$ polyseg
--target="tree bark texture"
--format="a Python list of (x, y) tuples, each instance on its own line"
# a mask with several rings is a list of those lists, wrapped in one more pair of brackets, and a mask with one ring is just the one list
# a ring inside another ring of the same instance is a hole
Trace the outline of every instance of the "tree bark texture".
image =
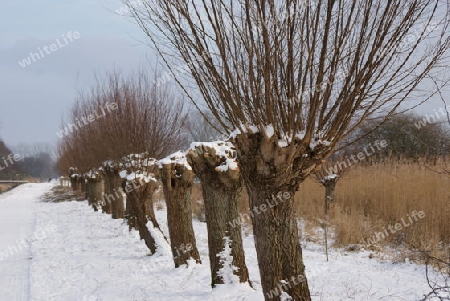
[(194, 259), (197, 263), (201, 263), (200, 256), (196, 244), (195, 234), (193, 229), (192, 220), (191, 195), (193, 184), (194, 175), (193, 171), (184, 164), (180, 164), (173, 162), (162, 164), (161, 175), (165, 200), (167, 208), (167, 219), (174, 263), (176, 268), (188, 263), (188, 259)]
[(306, 277), (298, 231), (297, 222), (293, 209), (294, 195), (300, 184), (314, 169), (321, 162), (310, 158), (315, 158), (313, 151), (299, 142), (293, 142), (287, 147), (280, 147), (277, 140), (269, 138), (260, 133), (239, 135), (232, 141), (236, 144), (238, 161), (242, 169), (242, 173), (249, 197), (256, 250), (261, 279), (261, 283), (266, 300), (281, 300), (281, 293), (286, 292), (294, 301), (310, 301), (311, 299)]
[(100, 175), (96, 175), (96, 177), (89, 177), (87, 178), (88, 184), (88, 203), (93, 207), (94, 211), (98, 211), (99, 208), (101, 208), (102, 198), (102, 178)]
[[(152, 195), (158, 186), (157, 185), (156, 180), (152, 179), (147, 184), (144, 180), (134, 179), (134, 180), (123, 181), (123, 188), (126, 192), (127, 196), (127, 206), (129, 206), (130, 211), (134, 213), (134, 217), (133, 222), (136, 223), (141, 239), (143, 239), (147, 246), (153, 255), (156, 251), (157, 247), (156, 242), (154, 238), (151, 234), (147, 226), (148, 221), (145, 210), (145, 205), (148, 197)], [(160, 230), (158, 225), (155, 220), (151, 220), (154, 227)]]
[(119, 219), (124, 218), (124, 202), (121, 185), (121, 179), (118, 173), (117, 168), (108, 166), (104, 168), (105, 170), (105, 192), (104, 201), (109, 203), (112, 216), (113, 219)]
[(249, 282), (250, 285), (248, 270), (245, 261), (245, 255), (243, 247), (239, 214), (238, 205), (243, 186), (243, 181), (239, 169), (219, 168), (222, 164), (226, 164), (227, 157), (218, 156), (214, 148), (203, 144), (196, 146), (196, 149), (191, 149), (187, 156), (188, 161), (197, 175), (200, 179), (202, 183), (202, 189), (205, 207), (205, 213), (208, 232), (208, 241), (210, 265), (213, 287), (217, 284), (224, 284), (223, 275), (219, 272), (223, 267), (223, 262), (219, 255), (225, 248), (226, 238), (229, 237), (232, 259), (232, 265), (237, 268), (233, 273), (238, 277), (240, 282)]

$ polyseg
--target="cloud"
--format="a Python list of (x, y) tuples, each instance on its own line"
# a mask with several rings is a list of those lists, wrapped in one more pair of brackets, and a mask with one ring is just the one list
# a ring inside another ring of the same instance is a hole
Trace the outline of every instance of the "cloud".
[(38, 47), (49, 46), (68, 32), (63, 32), (52, 39), (44, 39), (30, 38), (18, 40), (8, 47), (0, 50), (0, 88), (2, 92), (0, 98), (0, 124), (0, 138), (11, 144), (23, 141), (55, 141), (55, 132), (59, 130), (61, 114), (66, 112), (75, 98), (77, 89), (81, 89), (90, 86), (94, 72), (103, 72), (114, 68), (125, 71), (135, 69), (139, 66), (147, 63), (146, 56), (152, 57), (151, 51), (147, 47), (132, 40), (111, 35), (94, 35), (84, 34), (80, 30), (80, 38), (45, 56), (22, 69), (18, 62), (30, 55), (30, 52), (38, 52)]

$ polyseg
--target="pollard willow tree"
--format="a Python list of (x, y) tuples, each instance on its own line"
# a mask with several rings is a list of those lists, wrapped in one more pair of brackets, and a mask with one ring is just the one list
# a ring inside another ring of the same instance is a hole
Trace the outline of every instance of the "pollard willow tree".
[[(213, 287), (217, 284), (224, 284), (229, 279), (233, 279), (232, 275), (225, 275), (226, 271), (230, 271), (242, 283), (246, 282), (250, 283), (248, 270), (246, 265), (240, 223), (234, 223), (240, 219), (239, 215), (238, 204), (241, 194), (243, 186), (243, 180), (236, 159), (236, 151), (230, 142), (223, 142), (217, 141), (209, 143), (193, 142), (186, 156), (187, 160), (196, 174), (201, 179), (208, 235), (208, 244), (211, 274)], [(226, 261), (219, 255), (229, 248), (232, 259), (231, 265), (235, 268), (224, 267)]]
[(200, 255), (197, 247), (195, 235), (192, 222), (191, 195), (195, 176), (190, 165), (186, 161), (185, 153), (179, 151), (159, 161), (160, 172), (164, 196), (167, 208), (167, 220), (172, 252), (175, 268), (188, 264), (188, 260), (193, 259), (197, 263), (201, 263)]
[(124, 217), (125, 210), (123, 196), (122, 192), (120, 189), (122, 181), (119, 174), (120, 168), (119, 164), (112, 161), (107, 161), (102, 164), (103, 168), (104, 176), (104, 194), (106, 199), (109, 203), (109, 208), (111, 212), (113, 219), (120, 219)]
[[(205, 103), (226, 134), (235, 131), (232, 140), (237, 150), (237, 156), (249, 195), (251, 207), (258, 207), (280, 192), (294, 193), (302, 182), (333, 150), (337, 143), (365, 119), (378, 116), (380, 123), (395, 112), (403, 101), (417, 97), (426, 100), (439, 88), (438, 73), (449, 53), (448, 6), (445, 0), (400, 0), (396, 1), (336, 0), (315, 1), (295, 0), (153, 0), (134, 7), (132, 1), (127, 1), (132, 15), (152, 43), (183, 90), (198, 107)], [(253, 225), (262, 286), (267, 300), (274, 291), (282, 291), (294, 300), (310, 300), (296, 223), (293, 213), (293, 197), (271, 209), (254, 216)], [(427, 85), (431, 76), (437, 82), (437, 86)], [(177, 66), (186, 66), (187, 72), (177, 72)], [(296, 282), (295, 278), (305, 280)]]
[[(122, 187), (127, 196), (127, 205), (131, 210), (135, 224), (139, 232), (140, 237), (145, 243), (153, 256), (159, 246), (158, 243), (167, 240), (159, 226), (156, 220), (153, 208), (153, 195), (158, 187), (158, 183), (155, 177), (159, 174), (159, 169), (156, 159), (150, 157), (148, 153), (134, 154), (122, 158), (122, 163), (124, 170), (119, 173), (122, 178)], [(147, 225), (149, 220), (153, 226), (149, 229)], [(159, 238), (155, 238), (156, 234)]]
[(319, 183), (325, 188), (324, 209), (324, 221), (321, 221), (321, 225), (324, 230), (324, 239), (326, 258), (328, 262), (328, 233), (327, 229), (329, 222), (329, 217), (330, 205), (334, 203), (335, 199), (335, 190), (337, 182), (340, 180), (347, 170), (348, 169), (337, 169), (334, 173), (329, 171), (335, 171), (332, 169), (334, 161), (327, 161), (321, 165), (321, 168), (314, 170), (314, 176), (315, 180)]
[[(168, 85), (156, 85), (151, 77), (140, 71), (126, 76), (118, 72), (111, 72), (102, 77), (96, 77), (96, 81), (90, 90), (80, 92), (70, 110), (68, 123), (62, 123), (61, 137), (58, 141), (58, 165), (61, 171), (65, 173), (70, 166), (76, 166), (80, 173), (85, 173), (95, 166), (100, 166), (105, 160), (120, 160), (124, 156), (146, 152), (155, 158), (161, 158), (179, 149), (187, 144), (186, 122), (187, 118), (185, 104), (171, 92)], [(120, 189), (116, 185), (113, 189)]]

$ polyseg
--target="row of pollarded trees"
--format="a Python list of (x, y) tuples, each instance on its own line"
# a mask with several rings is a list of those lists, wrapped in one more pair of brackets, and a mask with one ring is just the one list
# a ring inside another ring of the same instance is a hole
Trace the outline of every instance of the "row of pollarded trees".
[[(280, 191), (294, 193), (302, 182), (331, 154), (338, 143), (368, 118), (376, 118), (377, 126), (382, 123), (408, 100), (427, 100), (447, 83), (446, 71), (450, 49), (450, 13), (447, 0), (406, 0), (390, 1), (342, 0), (312, 1), (296, 0), (212, 1), (156, 0), (137, 6), (131, 1), (125, 0), (132, 15), (190, 99), (199, 105), (204, 100), (226, 135), (236, 130), (232, 139), (252, 207), (261, 207), (268, 198)], [(255, 216), (253, 220), (254, 235), (263, 291), (267, 295), (278, 288), (279, 283), (293, 277), (305, 276), (305, 272), (292, 199), (281, 205)], [(283, 289), (284, 295), (293, 300), (311, 301), (307, 280)], [(189, 71), (183, 74), (176, 73), (175, 66), (186, 65)]]
[[(239, 220), (238, 203), (243, 186), (243, 181), (236, 160), (236, 151), (229, 142), (212, 142), (208, 143), (193, 143), (187, 153), (177, 152), (159, 161), (149, 157), (148, 153), (125, 156), (121, 160), (107, 161), (99, 168), (93, 169), (84, 174), (77, 174), (74, 168), (69, 169), (73, 189), (78, 190), (85, 189), (90, 204), (97, 210), (101, 209), (104, 213), (112, 213), (113, 218), (120, 218), (120, 213), (113, 208), (124, 208), (123, 192), (126, 196), (125, 216), (130, 227), (135, 227), (153, 255), (161, 243), (167, 240), (160, 229), (154, 213), (153, 202), (153, 194), (159, 185), (157, 179), (161, 180), (167, 208), (167, 218), (171, 248), (175, 267), (187, 264), (190, 258), (201, 264), (201, 259), (196, 246), (196, 241), (192, 223), (191, 194), (195, 174), (201, 179), (202, 184), (208, 234), (209, 257), (211, 274), (211, 285), (223, 284), (233, 277), (239, 282), (251, 285), (243, 248), (240, 223), (231, 223)], [(227, 275), (227, 271), (232, 271), (234, 275)], [(150, 228), (146, 225), (151, 222)]]
[[(188, 160), (177, 153), (156, 164), (157, 160), (151, 159), (164, 157), (185, 145), (188, 136), (211, 138), (216, 133), (208, 127), (200, 126), (197, 116), (188, 121), (187, 111), (181, 102), (176, 100), (166, 87), (153, 84), (142, 72), (126, 78), (117, 73), (112, 73), (103, 81), (98, 80), (93, 89), (88, 93), (81, 93), (71, 110), (68, 122), (61, 124), (66, 131), (59, 141), (58, 146), (60, 171), (69, 170), (73, 189), (83, 191), (93, 209), (112, 214), (112, 218), (126, 218), (130, 228), (136, 228), (153, 254), (156, 250), (158, 239), (152, 235), (153, 228), (160, 235), (159, 226), (155, 216), (152, 201), (153, 193), (158, 186), (155, 180), (161, 178), (169, 214), (169, 229), (175, 266), (181, 266), (192, 255), (196, 260), (200, 261), (195, 245), (190, 204), (190, 194), (194, 174), (212, 167), (212, 172), (221, 174), (219, 182), (212, 179), (213, 186), (204, 185), (205, 193), (209, 208), (208, 215), (211, 221), (221, 222), (220, 226), (209, 224), (209, 239), (211, 248), (212, 278), (212, 285), (225, 282), (219, 271), (224, 262), (215, 256), (223, 250), (226, 236), (230, 245), (234, 259), (233, 264), (240, 267), (237, 273), (242, 282), (248, 281), (248, 273), (245, 264), (240, 227), (230, 228), (224, 222), (238, 217), (236, 205), (242, 183), (238, 170), (213, 169), (223, 164), (227, 165), (236, 154), (231, 145), (225, 143), (218, 146), (216, 151), (213, 144), (195, 148), (189, 152), (192, 166), (180, 162)], [(225, 195), (226, 203), (219, 208), (211, 203), (222, 198), (211, 194), (216, 190), (212, 187), (222, 183), (230, 190), (237, 189), (232, 195)], [(85, 122), (93, 113), (97, 117), (91, 122)], [(103, 113), (102, 109), (108, 106), (114, 108)], [(189, 254), (185, 254), (186, 246), (192, 247)], [(148, 221), (152, 222), (150, 229), (146, 226)], [(202, 162), (203, 156), (210, 158)], [(236, 207), (228, 208), (228, 203)], [(217, 156), (210, 161), (212, 156)]]
[(107, 160), (118, 160), (130, 154), (138, 154), (146, 152), (152, 157), (161, 158), (187, 145), (189, 134), (186, 127), (188, 122), (187, 107), (181, 99), (176, 97), (165, 85), (157, 86), (144, 72), (140, 71), (124, 77), (120, 72), (109, 72), (104, 78), (98, 77), (96, 82), (88, 92), (80, 92), (68, 115), (62, 120), (60, 136), (58, 143), (58, 166), (60, 170), (66, 172), (71, 166), (76, 166), (80, 173), (85, 173), (95, 166), (99, 166)]
[[(366, 119), (374, 117), (379, 125), (407, 101), (415, 98), (421, 101), (432, 97), (447, 81), (445, 70), (450, 49), (450, 20), (447, 0), (404, 0), (392, 1), (340, 0), (318, 1), (288, 0), (223, 1), (219, 0), (201, 2), (178, 0), (155, 0), (138, 6), (127, 0), (131, 13), (191, 100), (199, 106), (205, 103), (225, 134), (236, 131), (232, 138), (243, 179), (249, 195), (251, 207), (262, 207), (267, 199), (281, 191), (293, 194), (299, 186), (333, 151), (336, 145)], [(266, 296), (283, 282), (293, 277), (306, 276), (292, 199), (253, 217), (252, 222), (262, 287)], [(284, 295), (294, 300), (311, 301), (307, 280), (299, 284), (283, 288)], [(187, 66), (187, 72), (175, 74), (175, 66)]]

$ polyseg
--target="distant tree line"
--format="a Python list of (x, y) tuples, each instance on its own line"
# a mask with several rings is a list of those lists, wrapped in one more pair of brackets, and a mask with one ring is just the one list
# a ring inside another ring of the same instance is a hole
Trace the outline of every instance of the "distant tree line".
[[(55, 159), (51, 156), (52, 149), (50, 144), (30, 144), (22, 143), (10, 148), (2, 141), (0, 141), (0, 156), (1, 160), (0, 171), (0, 180), (22, 180), (31, 177), (40, 179), (41, 181), (58, 175)], [(19, 161), (12, 160), (8, 160), (8, 156), (15, 155), (17, 159), (20, 155)]]
[(450, 133), (448, 125), (444, 122), (440, 122), (421, 124), (423, 117), (415, 113), (410, 112), (392, 116), (380, 125), (379, 121), (375, 119), (366, 121), (350, 136), (341, 142), (341, 148), (330, 158), (335, 161), (349, 155), (360, 151), (365, 147), (377, 141), (386, 140), (387, 147), (378, 150), (364, 162), (366, 163), (379, 162), (388, 158), (392, 160), (400, 160), (404, 159), (416, 161), (422, 159), (432, 162), (440, 157), (442, 158), (450, 155)]

